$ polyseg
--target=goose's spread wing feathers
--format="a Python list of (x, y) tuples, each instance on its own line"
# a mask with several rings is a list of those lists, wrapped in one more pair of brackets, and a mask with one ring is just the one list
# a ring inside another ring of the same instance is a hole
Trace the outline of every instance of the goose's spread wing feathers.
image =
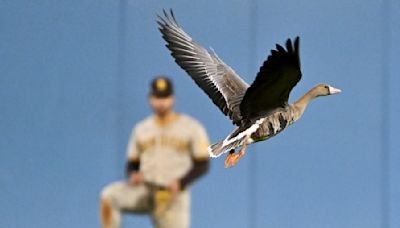
[(227, 65), (214, 53), (210, 53), (204, 48), (192, 40), (190, 36), (183, 31), (177, 23), (171, 10), (170, 15), (164, 11), (164, 17), (158, 16), (159, 29), (162, 34), (164, 39), (167, 43), (167, 47), (170, 51), (176, 62), (181, 68), (185, 70), (196, 83), (212, 100), (215, 105), (237, 125), (239, 125), (242, 119), (240, 111), (240, 104), (245, 93), (249, 85), (245, 82)]
[(296, 84), (300, 81), (301, 77), (299, 49), (299, 37), (296, 37), (294, 43), (289, 38), (286, 43), (286, 50), (281, 46), (277, 44), (276, 46), (276, 50), (272, 50), (268, 58), (264, 63), (256, 77), (256, 79), (246, 92), (240, 105), (241, 116), (246, 119), (253, 119), (267, 114), (277, 108), (283, 107), (287, 104), (290, 92)]

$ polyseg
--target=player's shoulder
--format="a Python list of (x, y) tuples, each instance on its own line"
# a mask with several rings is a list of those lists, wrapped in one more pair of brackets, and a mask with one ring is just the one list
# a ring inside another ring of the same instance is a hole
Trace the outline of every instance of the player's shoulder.
[(200, 121), (199, 121), (193, 117), (189, 116), (189, 115), (184, 113), (180, 113), (180, 118), (183, 124), (190, 126), (201, 128), (203, 128), (203, 126)]
[(149, 116), (143, 119), (138, 122), (137, 123), (135, 126), (136, 131), (140, 131), (150, 127), (153, 125), (153, 117), (151, 116)]

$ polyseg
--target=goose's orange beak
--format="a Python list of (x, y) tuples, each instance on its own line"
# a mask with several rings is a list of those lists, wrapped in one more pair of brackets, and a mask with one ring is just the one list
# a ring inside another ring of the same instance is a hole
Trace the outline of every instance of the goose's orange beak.
[(336, 94), (342, 92), (340, 89), (329, 86), (329, 93), (332, 94)]

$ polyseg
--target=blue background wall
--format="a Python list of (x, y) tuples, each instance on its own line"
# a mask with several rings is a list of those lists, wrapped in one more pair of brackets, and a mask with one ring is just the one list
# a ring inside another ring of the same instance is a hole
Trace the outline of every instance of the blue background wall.
[[(234, 169), (223, 170), (223, 159), (213, 159), (210, 173), (193, 188), (192, 227), (281, 227), (384, 228), (400, 226), (400, 156), (398, 152), (400, 123), (395, 120), (400, 110), (399, 76), (400, 2), (393, 0), (367, 1), (362, 0), (314, 1), (277, 0), (191, 1), (80, 0), (60, 1), (36, 1), (0, 0), (0, 227), (60, 227), (99, 227), (98, 214), (98, 195), (104, 185), (123, 178), (126, 144), (132, 126), (150, 113), (146, 99), (149, 81), (156, 74), (168, 74), (175, 80), (177, 94), (176, 110), (192, 115), (205, 125), (213, 142), (222, 138), (232, 129), (230, 123), (172, 60), (157, 29), (154, 16), (164, 8), (173, 8), (178, 21), (191, 36), (205, 47), (211, 47), (250, 84), (275, 42), (282, 43), (289, 37), (300, 36), (303, 78), (291, 94), (292, 102), (317, 83), (326, 82), (344, 90), (342, 94), (317, 100), (310, 105), (303, 118), (276, 138), (250, 147), (249, 152)], [(124, 227), (151, 227), (148, 217), (124, 215)]]

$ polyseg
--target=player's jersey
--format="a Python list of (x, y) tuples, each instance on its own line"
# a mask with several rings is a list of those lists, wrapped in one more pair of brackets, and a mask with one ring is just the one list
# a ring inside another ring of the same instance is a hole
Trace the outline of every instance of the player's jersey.
[(128, 159), (140, 159), (140, 170), (143, 174), (146, 181), (157, 185), (164, 186), (168, 185), (172, 181), (183, 177), (192, 167), (192, 163), (193, 159), (208, 159), (208, 155), (207, 148), (209, 144), (208, 138), (204, 129), (197, 121), (186, 115), (182, 114), (177, 114), (174, 118), (163, 123), (155, 116), (151, 116), (137, 124), (132, 132), (128, 147)]

